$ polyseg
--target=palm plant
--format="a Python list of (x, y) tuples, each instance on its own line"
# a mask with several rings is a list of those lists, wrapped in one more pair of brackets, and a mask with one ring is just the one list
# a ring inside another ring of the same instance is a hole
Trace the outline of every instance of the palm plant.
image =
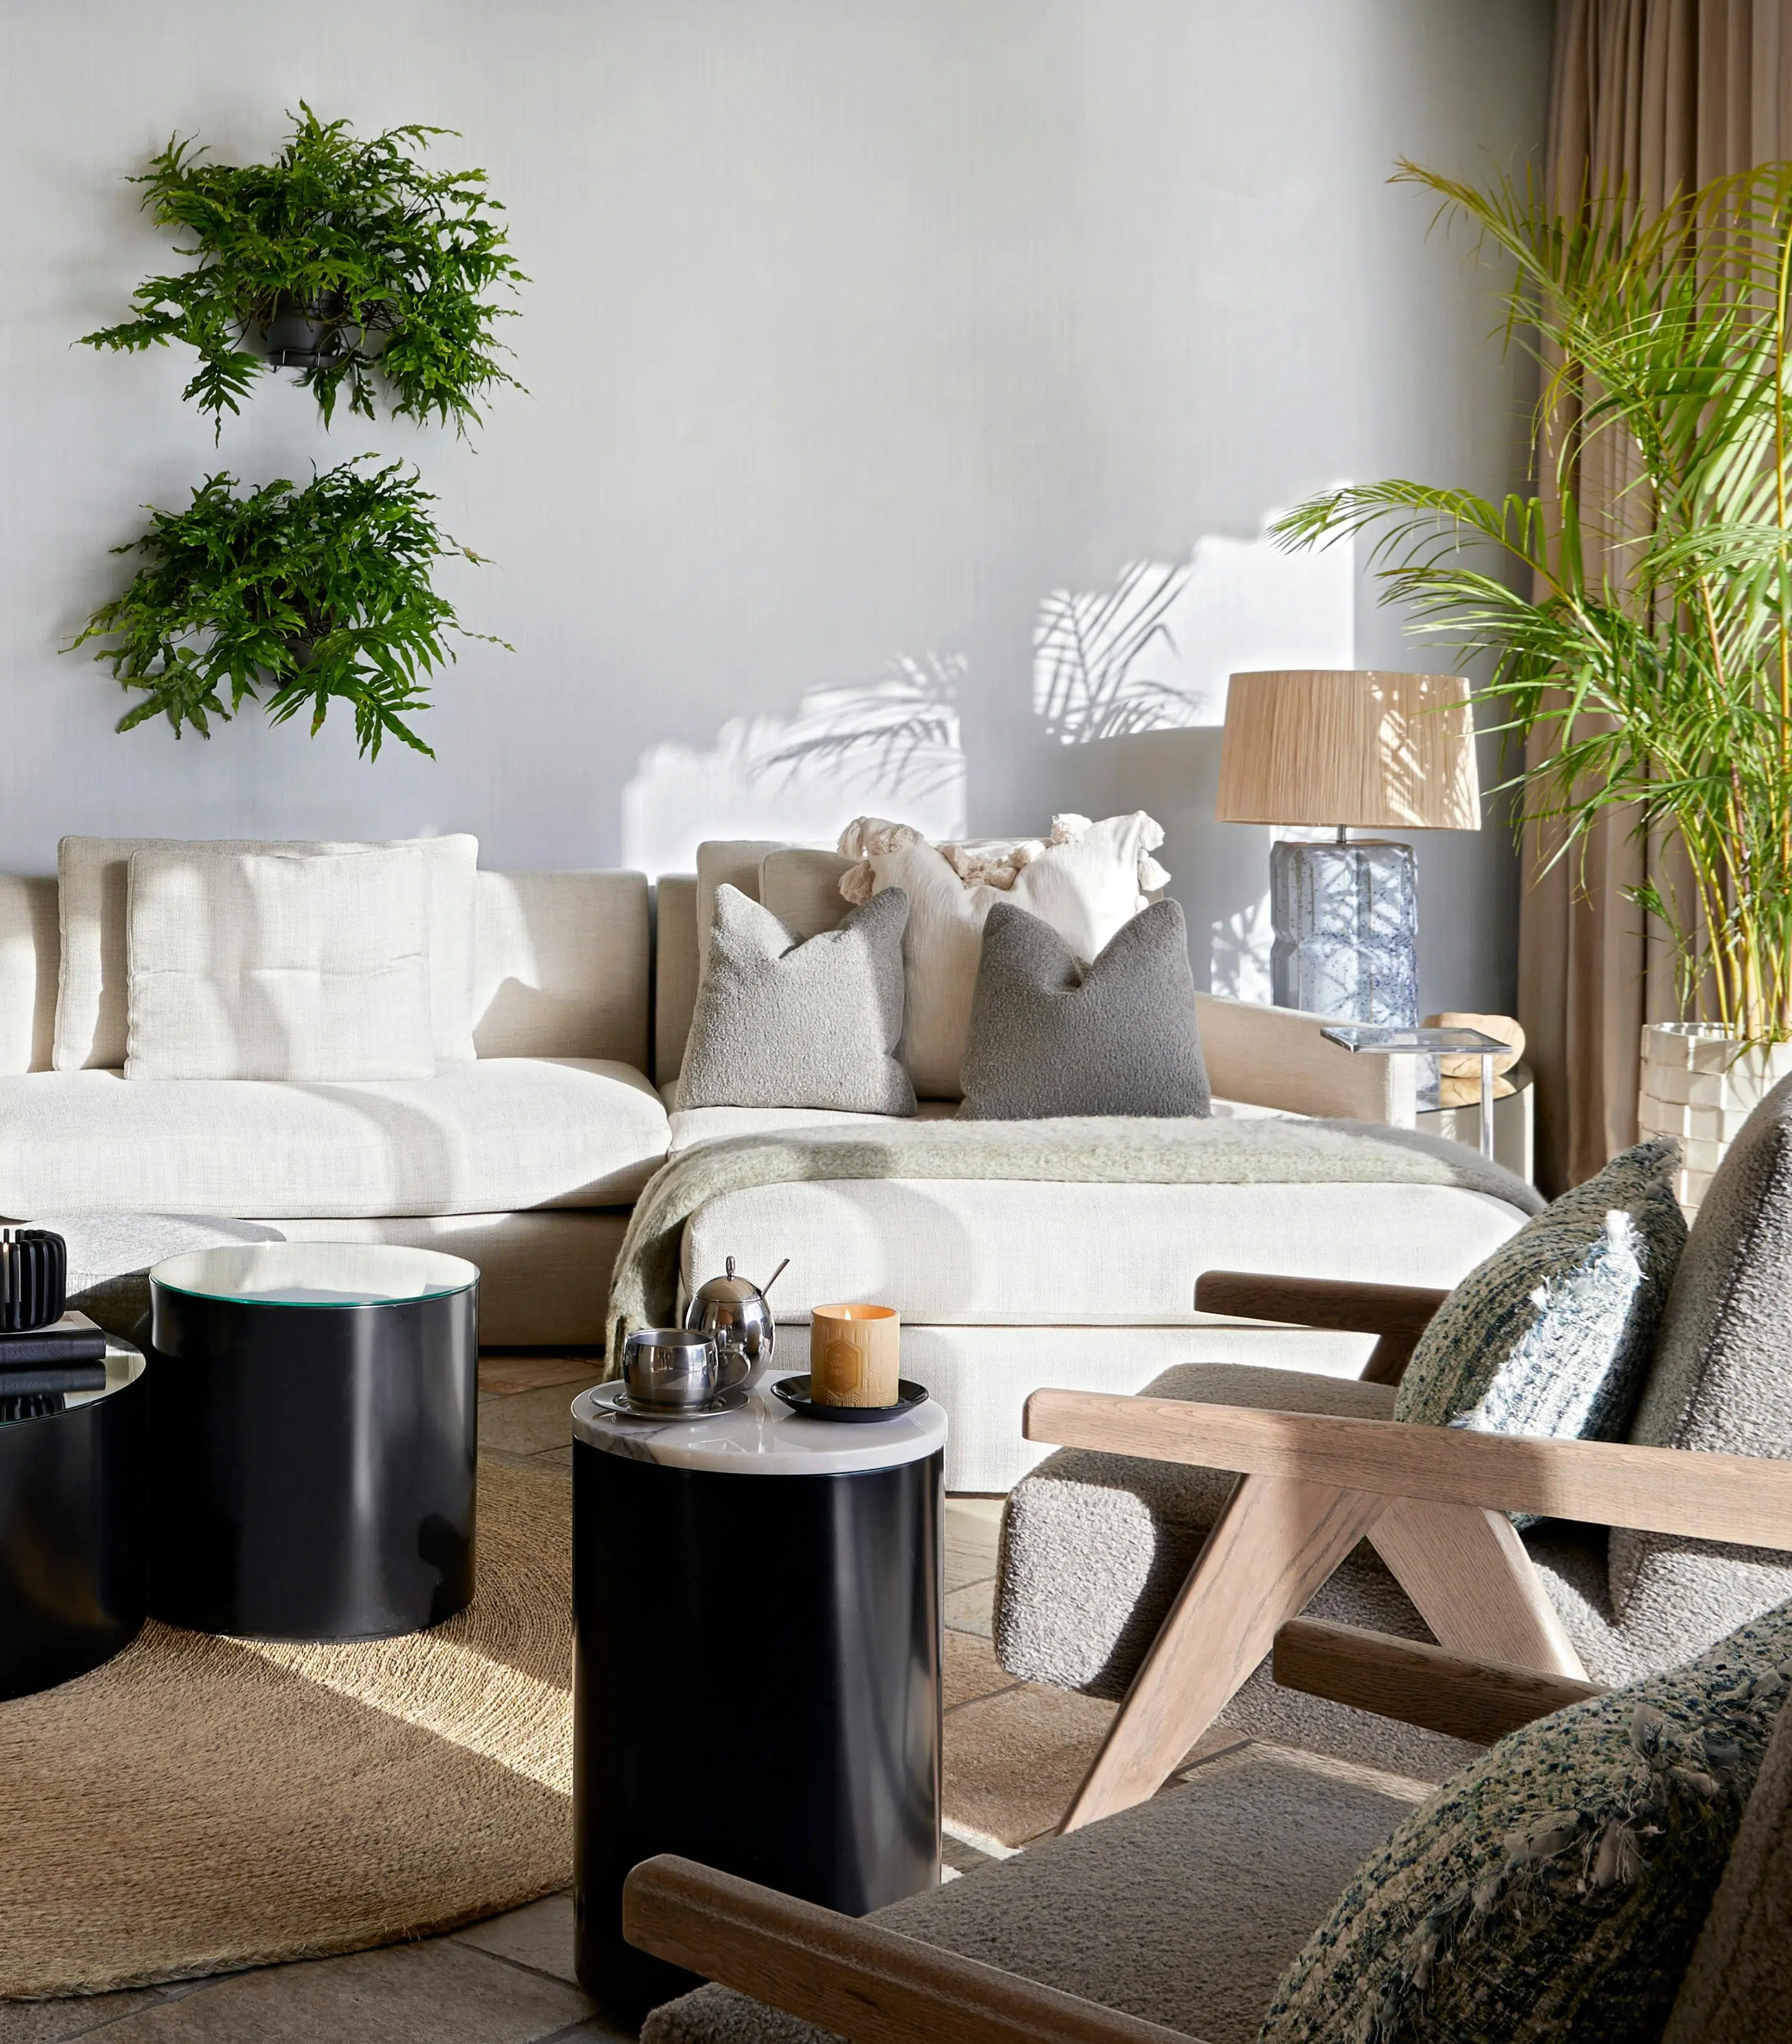
[(121, 687), (141, 697), (118, 721), (121, 732), (163, 715), (179, 737), (187, 724), (209, 737), (212, 717), (226, 721), (264, 690), (269, 720), (283, 724), (305, 709), (314, 736), (334, 701), (352, 712), (361, 754), (375, 758), (388, 736), (433, 757), (407, 720), (429, 706), (428, 675), (455, 655), (447, 635), (471, 637), (430, 580), (433, 563), (452, 554), (477, 563), (480, 558), (439, 530), (429, 509), (434, 498), (397, 462), (368, 472), (362, 456), (317, 476), (302, 490), (284, 478), (240, 494), (225, 472), (210, 476), (180, 512), (153, 510), (148, 532), (114, 551), (148, 557), (125, 590), (96, 610), (67, 650), (96, 639), (108, 641), (93, 656), (110, 664)]
[(1515, 778), (1522, 820), (1547, 827), (1555, 859), (1582, 853), (1600, 820), (1612, 816), (1665, 851), (1656, 871), (1681, 868), (1686, 885), (1652, 877), (1632, 896), (1674, 945), (1683, 1008), (1746, 1046), (1792, 1038), (1792, 444), (1787, 389), (1792, 315), (1792, 164), (1770, 164), (1677, 197), (1654, 214), (1618, 191), (1559, 210), (1530, 186), (1502, 182), (1486, 192), (1402, 163), (1398, 179), (1424, 186), (1512, 268), (1502, 290), (1506, 343), (1532, 351), (1544, 367), (1538, 422), (1544, 487), (1500, 500), (1401, 479), (1338, 490), (1299, 505), (1274, 528), (1292, 547), (1363, 536), (1386, 602), (1407, 606), (1415, 628), (1493, 658), (1484, 696), (1499, 707), (1501, 731), (1527, 742), (1527, 764)]

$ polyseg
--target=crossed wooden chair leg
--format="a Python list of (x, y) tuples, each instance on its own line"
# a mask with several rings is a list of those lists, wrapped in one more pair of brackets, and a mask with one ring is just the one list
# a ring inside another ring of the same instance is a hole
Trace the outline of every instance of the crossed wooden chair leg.
[(1508, 1517), (1478, 1507), (1396, 1498), (1275, 1475), (1243, 1476), (1164, 1620), (1059, 1828), (1071, 1832), (1152, 1796), (1269, 1651), (1279, 1627), (1298, 1615), (1363, 1538), (1368, 1537), (1442, 1645), (1455, 1653), (1578, 1680), (1586, 1673)]

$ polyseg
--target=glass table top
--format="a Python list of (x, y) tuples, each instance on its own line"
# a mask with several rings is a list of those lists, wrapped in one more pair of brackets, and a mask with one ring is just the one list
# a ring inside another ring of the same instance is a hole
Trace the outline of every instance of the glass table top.
[(1506, 1055), (1513, 1047), (1502, 1040), (1469, 1028), (1410, 1028), (1360, 1024), (1337, 1024), (1322, 1028), (1322, 1037), (1351, 1051), (1395, 1055)]
[(326, 1308), (390, 1304), (445, 1296), (466, 1290), (479, 1278), (476, 1265), (442, 1252), (382, 1244), (290, 1242), (237, 1245), (194, 1251), (165, 1260), (150, 1270), (152, 1285), (190, 1295), (247, 1304)]
[[(0, 1427), (35, 1424), (93, 1404), (121, 1389), (141, 1375), (146, 1366), (145, 1358), (136, 1348), (108, 1335), (104, 1384), (87, 1389), (66, 1391), (25, 1398), (10, 1396), (6, 1392), (6, 1373), (0, 1370)], [(27, 1366), (36, 1371), (49, 1366)]]

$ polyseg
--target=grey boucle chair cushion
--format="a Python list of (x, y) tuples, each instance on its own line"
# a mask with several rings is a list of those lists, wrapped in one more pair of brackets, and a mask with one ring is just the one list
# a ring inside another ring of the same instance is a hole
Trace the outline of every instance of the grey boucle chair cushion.
[[(1792, 1078), (1775, 1087), (1736, 1136), (1704, 1199), (1680, 1262), (1659, 1331), (1655, 1363), (1629, 1435), (1632, 1442), (1701, 1451), (1776, 1458), (1792, 1457)], [(1619, 1624), (1639, 1654), (1659, 1665), (1700, 1650), (1726, 1631), (1792, 1596), (1792, 1571), (1782, 1558), (1763, 1550), (1618, 1530), (1611, 1535), (1610, 1597)]]
[[(1005, 1513), (994, 1611), (994, 1645), (1002, 1666), (1017, 1677), (1117, 1700), (1125, 1692), (1236, 1481), (1229, 1473), (1067, 1449), (1051, 1456), (1011, 1492)], [(1467, 1762), (1478, 1750), (1462, 1742), (1280, 1687), (1264, 1662), (1223, 1710), (1220, 1722), (1236, 1730), (1436, 1781)], [(1606, 1600), (1606, 1537), (1603, 1531), (1546, 1522), (1524, 1535), (1533, 1566), (1593, 1680), (1625, 1681), (1662, 1665), (1614, 1627)], [(1183, 1366), (1162, 1374), (1142, 1395), (1383, 1419), (1391, 1416), (1392, 1388), (1291, 1371), (1223, 1364)], [(1313, 1598), (1308, 1615), (1429, 1642), (1431, 1631), (1371, 1546), (1365, 1541)]]
[[(1111, 1818), (875, 1913), (879, 1926), (1216, 2044), (1246, 2044), (1255, 2037), (1278, 1980), (1362, 1862), (1411, 1813), (1412, 1797), (1396, 1782), (1312, 1756), (1246, 1747), (1220, 1755), (1195, 1771), (1189, 1783)], [(817, 2044), (823, 2032), (734, 1992), (712, 1985), (663, 2006), (643, 2024), (642, 2044)]]
[(1147, 906), (1121, 926), (1093, 962), (1084, 965), (1051, 923), (1006, 902), (996, 903), (985, 923), (962, 1071), (962, 1118), (1028, 1120), (1067, 1116), (1204, 1116), (1210, 1111), (1210, 1090), (1199, 1043), (1186, 922), (1180, 905), (1167, 897)]
[[(1237, 1481), (1230, 1473), (1067, 1449), (1051, 1456), (1012, 1491), (1005, 1511), (994, 1612), (994, 1642), (1001, 1665), (1017, 1677), (1115, 1700), (1121, 1697)], [(1231, 1728), (1432, 1780), (1465, 1764), (1479, 1750), (1461, 1742), (1279, 1687), (1264, 1664), (1245, 1683), (1221, 1716)], [(1392, 1388), (1286, 1370), (1222, 1364), (1177, 1366), (1155, 1379), (1141, 1395), (1378, 1419), (1391, 1416)], [(1424, 1640), (1432, 1635), (1379, 1557), (1365, 1543), (1313, 1600), (1310, 1615)]]

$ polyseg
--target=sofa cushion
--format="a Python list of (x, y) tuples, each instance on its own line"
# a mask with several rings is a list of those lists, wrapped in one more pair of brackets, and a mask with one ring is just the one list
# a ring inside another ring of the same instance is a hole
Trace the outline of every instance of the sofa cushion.
[(1001, 845), (933, 846), (910, 827), (862, 817), (842, 833), (840, 851), (863, 862), (842, 883), (854, 901), (899, 886), (909, 897), (910, 914), (903, 943), (907, 1001), (902, 1055), (920, 1097), (958, 1097), (984, 920), (994, 904), (1006, 900), (1049, 921), (1083, 960), (1092, 959), (1168, 877), (1150, 856), (1164, 834), (1151, 818), (1140, 813), (1091, 824), (1083, 817), (1055, 817), (1052, 840)]
[(1671, 1139), (1656, 1139), (1627, 1151), (1533, 1218), (1459, 1285), (1425, 1329), (1401, 1383), (1394, 1416), (1404, 1421), (1524, 1435), (1613, 1440), (1624, 1439), (1644, 1384), (1659, 1322), (1687, 1234), (1674, 1190), (1679, 1147)]
[(436, 1064), (431, 1024), (429, 880), (421, 851), (414, 846), (324, 855), (138, 851), (129, 861), (127, 1079), (356, 1081), (433, 1078)]
[(963, 1068), (963, 1116), (968, 1119), (1026, 1119), (1070, 1116), (1205, 1116), (1211, 1096), (1198, 1036), (1186, 924), (1181, 905), (1167, 898), (1146, 907), (1121, 927), (1092, 962), (1083, 962), (1050, 924), (1009, 902), (996, 902), (986, 920)]
[[(127, 1018), (127, 884), (129, 858), (138, 850), (315, 853), (368, 848), (347, 843), (304, 840), (218, 840), (195, 844), (183, 840), (68, 836), (59, 844), (60, 974), (52, 1060), (56, 1070), (117, 1069), (125, 1061)], [(473, 1058), (475, 902), (478, 840), (468, 834), (386, 842), (417, 845), (429, 867), (431, 1008), (436, 1051), (439, 1062)]]
[(904, 1000), (902, 935), (907, 913), (906, 896), (893, 889), (855, 909), (835, 928), (804, 938), (767, 908), (725, 883), (717, 890), (708, 963), (685, 1051), (678, 1096), (682, 1106), (809, 1107), (906, 1116), (915, 1110), (913, 1089), (894, 1052), (902, 1032)]
[[(1414, 1792), (1396, 1781), (1330, 1764), (1310, 1755), (1248, 1748), (1221, 1754), (1193, 1771), (1186, 1785), (1105, 1820), (873, 1913), (879, 1926), (1214, 2044), (1250, 2044), (1281, 1969), (1367, 1854), (1410, 1813)], [(728, 1989), (708, 1986), (660, 2007), (643, 2024), (641, 2044), (823, 2044), (825, 2033)]]
[(802, 1320), (817, 1303), (870, 1297), (898, 1308), (906, 1322), (945, 1324), (1193, 1324), (1194, 1281), (1208, 1269), (1242, 1268), (1449, 1287), (1516, 1229), (1525, 1216), (1502, 1199), (1452, 1186), (1403, 1183), (1085, 1183), (1027, 1180), (865, 1179), (775, 1184), (721, 1195), (704, 1203), (685, 1225), (681, 1251), (686, 1274), (711, 1274), (730, 1253), (749, 1271), (793, 1258), (778, 1290), (779, 1319)]
[(58, 1072), (0, 1078), (0, 1214), (137, 1212), (254, 1216), (394, 1216), (610, 1205), (633, 1200), (665, 1155), (669, 1128), (662, 1102), (643, 1075), (624, 1064), (581, 1059), (486, 1059), (443, 1066), (433, 1079), (331, 1085), (248, 1081), (127, 1081), (116, 1071)]

